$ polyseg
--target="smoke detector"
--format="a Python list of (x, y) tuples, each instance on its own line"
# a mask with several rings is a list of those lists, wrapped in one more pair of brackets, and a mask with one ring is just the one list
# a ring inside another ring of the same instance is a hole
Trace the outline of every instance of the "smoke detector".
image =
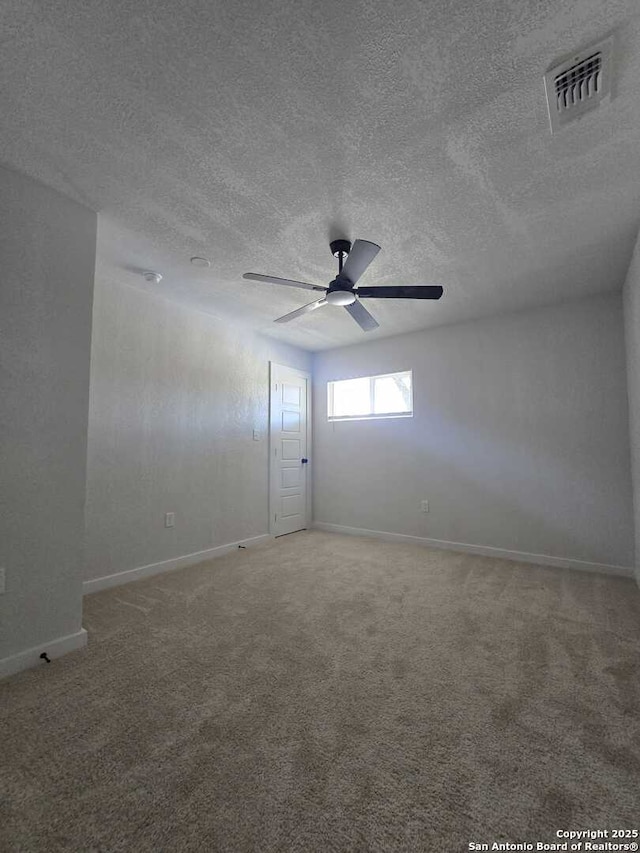
[(147, 282), (152, 283), (159, 284), (163, 277), (160, 273), (153, 271), (144, 271), (142, 274), (144, 278)]
[(611, 61), (613, 38), (609, 38), (590, 45), (548, 70), (544, 78), (550, 124), (552, 134), (557, 131), (566, 124), (580, 117), (611, 97)]

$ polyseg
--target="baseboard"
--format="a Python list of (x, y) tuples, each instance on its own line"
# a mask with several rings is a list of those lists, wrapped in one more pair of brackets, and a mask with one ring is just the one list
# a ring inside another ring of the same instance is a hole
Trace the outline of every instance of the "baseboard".
[(456, 551), (542, 565), (630, 577), (634, 576), (633, 567), (628, 567), (590, 562), (569, 558), (515, 551), (489, 546), (460, 543), (381, 531), (377, 531), (314, 521), (312, 528), (328, 532), (377, 538), (384, 540), (425, 546), (440, 549)]
[(254, 546), (273, 539), (272, 534), (264, 534), (246, 539), (163, 561), (139, 567), (110, 575), (84, 581), (83, 586), (83, 594), (88, 594), (141, 579), (146, 577), (171, 571), (225, 555), (241, 546), (246, 547)]
[(0, 660), (0, 679), (37, 665), (48, 665), (39, 656), (45, 651), (49, 658), (53, 660), (63, 655), (86, 646), (88, 637), (85, 629), (80, 629), (78, 632), (46, 642)]

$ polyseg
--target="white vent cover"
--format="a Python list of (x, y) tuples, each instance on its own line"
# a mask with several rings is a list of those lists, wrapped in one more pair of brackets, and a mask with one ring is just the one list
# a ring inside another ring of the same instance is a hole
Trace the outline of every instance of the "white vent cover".
[(597, 106), (611, 94), (611, 63), (612, 39), (611, 37), (588, 47), (548, 70), (544, 78), (551, 129), (552, 133)]

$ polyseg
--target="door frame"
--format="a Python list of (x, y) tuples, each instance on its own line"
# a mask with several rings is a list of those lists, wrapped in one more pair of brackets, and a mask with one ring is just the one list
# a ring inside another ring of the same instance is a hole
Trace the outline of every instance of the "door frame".
[(274, 508), (277, 504), (275, 471), (276, 467), (273, 463), (275, 456), (274, 452), (276, 448), (273, 425), (273, 404), (274, 385), (277, 380), (278, 369), (283, 369), (294, 372), (306, 381), (306, 406), (307, 410), (306, 423), (306, 451), (309, 461), (305, 466), (305, 484), (306, 490), (305, 501), (306, 529), (310, 528), (312, 524), (312, 468), (313, 464), (312, 449), (312, 373), (270, 360), (269, 365), (269, 430), (268, 495), (269, 533), (275, 537)]

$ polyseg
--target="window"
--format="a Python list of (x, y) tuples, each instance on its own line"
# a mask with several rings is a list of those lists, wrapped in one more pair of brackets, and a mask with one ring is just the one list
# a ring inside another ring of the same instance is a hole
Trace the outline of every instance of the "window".
[(328, 382), (328, 417), (329, 421), (399, 417), (411, 417), (413, 413), (412, 384), (412, 371), (395, 373)]

